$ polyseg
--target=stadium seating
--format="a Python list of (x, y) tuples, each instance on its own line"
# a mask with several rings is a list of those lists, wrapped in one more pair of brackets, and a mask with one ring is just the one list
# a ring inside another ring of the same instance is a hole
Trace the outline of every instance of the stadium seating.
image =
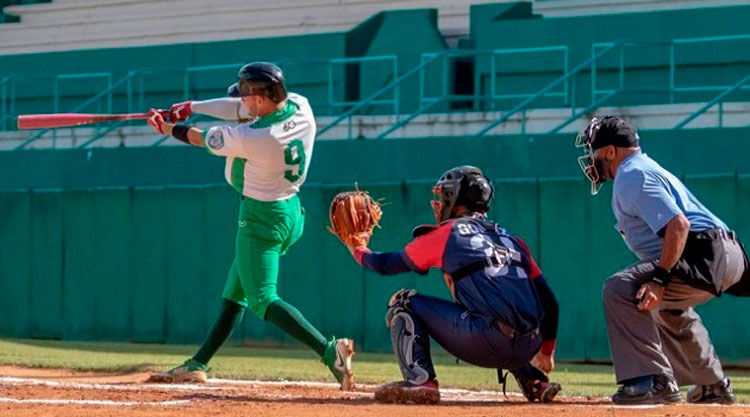
[(263, 1), (229, 0), (210, 2), (195, 0), (178, 0), (159, 4), (146, 0), (102, 1), (76, 0), (57, 0), (53, 3), (7, 7), (5, 11), (21, 18), (21, 23), (0, 27), (0, 51), (5, 54), (166, 44), (272, 37), (347, 31), (379, 11), (430, 7), (438, 9), (441, 29), (447, 37), (464, 36), (468, 31), (469, 5), (489, 1), (469, 0), (458, 2), (451, 0), (410, 1), (346, 0), (285, 0)]
[[(175, 0), (172, 8), (143, 13), (147, 3), (139, 0), (59, 0), (52, 3), (9, 7), (23, 17), (20, 24), (0, 25), (0, 42), (22, 42), (24, 30), (32, 39), (54, 38), (65, 51), (1, 55), (0, 76), (4, 116), (0, 129), (12, 129), (12, 114), (70, 111), (99, 112), (131, 112), (166, 106), (179, 99), (200, 99), (221, 95), (241, 63), (254, 59), (274, 60), (286, 70), (291, 89), (309, 97), (315, 108), (323, 139), (451, 135), (568, 132), (578, 129), (591, 112), (601, 108), (630, 116), (643, 128), (670, 128), (701, 112), (687, 127), (742, 126), (746, 124), (750, 85), (740, 85), (721, 99), (733, 103), (703, 109), (704, 104), (729, 90), (750, 74), (750, 34), (745, 23), (750, 17), (750, 6), (694, 8), (703, 3), (689, 2), (680, 10), (644, 11), (650, 7), (639, 1), (608, 1), (597, 14), (543, 18), (553, 6), (577, 8), (586, 1), (558, 2), (469, 2), (458, 5), (444, 0), (421, 2), (399, 0), (390, 2), (320, 0), (312, 3), (294, 0), (266, 3), (227, 0), (209, 8), (193, 0)], [(75, 146), (100, 133), (96, 129), (59, 130), (33, 146)], [(135, 128), (126, 135), (121, 131), (103, 132), (100, 146), (134, 146), (147, 144), (148, 131)], [(219, 31), (196, 23), (198, 18), (223, 22), (230, 28), (261, 20), (263, 24), (245, 26), (274, 32)], [(153, 22), (167, 17), (185, 19), (181, 26), (196, 28), (193, 34), (172, 32)], [(71, 51), (65, 33), (84, 39), (97, 33), (97, 48)], [(129, 38), (149, 45), (105, 48), (109, 39)], [(29, 136), (8, 134), (0, 147), (7, 149), (24, 142)], [(371, 15), (373, 10), (432, 6), (434, 9), (389, 10)], [(357, 104), (353, 117), (339, 120), (338, 115)], [(220, 34), (224, 39), (248, 35), (251, 39), (210, 41)], [(277, 26), (283, 14), (295, 24)], [(678, 7), (678, 2), (658, 2), (661, 7)], [(323, 13), (336, 3), (341, 13)], [(184, 41), (183, 34), (201, 42), (171, 43)], [(627, 6), (627, 14), (608, 13)], [(47, 23), (53, 32), (39, 30)], [(139, 27), (137, 40), (130, 29)], [(409, 42), (402, 42), (408, 27)]]
[(534, 0), (534, 11), (546, 17), (580, 16), (587, 15), (615, 14), (663, 10), (681, 10), (695, 8), (700, 8), (750, 4), (749, 0), (713, 0), (709, 1), (699, 0)]

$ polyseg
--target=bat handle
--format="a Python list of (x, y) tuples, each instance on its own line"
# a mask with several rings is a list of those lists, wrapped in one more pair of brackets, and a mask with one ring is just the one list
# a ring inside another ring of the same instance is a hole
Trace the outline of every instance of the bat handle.
[[(170, 121), (171, 119), (169, 110), (162, 110), (160, 109), (156, 111), (163, 117), (165, 121)], [(140, 113), (133, 119), (148, 119), (148, 114), (150, 113)]]

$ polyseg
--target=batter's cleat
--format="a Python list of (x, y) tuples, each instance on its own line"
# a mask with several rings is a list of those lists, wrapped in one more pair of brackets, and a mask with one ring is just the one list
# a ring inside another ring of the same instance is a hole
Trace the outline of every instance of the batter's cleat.
[(736, 402), (736, 398), (733, 394), (729, 378), (725, 378), (711, 385), (697, 385), (690, 389), (687, 394), (687, 400), (689, 403), (702, 404), (724, 404), (728, 405)]
[(405, 381), (394, 382), (382, 386), (374, 392), (374, 397), (377, 402), (384, 403), (400, 403), (404, 404), (408, 403), (421, 404), (436, 404), (440, 401), (439, 385), (437, 380), (430, 380), (420, 385), (415, 385)]
[(191, 358), (187, 360), (181, 365), (162, 373), (156, 373), (151, 375), (147, 382), (162, 383), (205, 383), (207, 380), (206, 372), (209, 370), (207, 366)]
[(623, 384), (612, 397), (613, 403), (620, 405), (639, 405), (662, 404), (678, 403), (683, 401), (678, 385), (671, 377), (664, 375), (654, 375), (645, 377), (637, 378)]
[(341, 386), (341, 391), (350, 391), (354, 390), (355, 385), (352, 367), (352, 359), (354, 355), (354, 342), (350, 339), (334, 339), (333, 343), (326, 351), (322, 361), (329, 369)]

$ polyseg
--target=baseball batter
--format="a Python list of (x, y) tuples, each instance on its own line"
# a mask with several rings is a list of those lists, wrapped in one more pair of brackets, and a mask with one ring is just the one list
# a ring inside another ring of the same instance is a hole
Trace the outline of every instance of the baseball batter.
[(306, 177), (313, 150), (316, 126), (312, 110), (306, 98), (286, 91), (283, 74), (280, 68), (266, 61), (247, 64), (239, 71), (238, 82), (229, 87), (228, 94), (232, 98), (178, 103), (170, 109), (171, 120), (186, 120), (193, 112), (243, 122), (235, 127), (219, 126), (204, 130), (192, 126), (167, 123), (157, 111), (152, 109), (148, 122), (158, 133), (171, 135), (182, 142), (205, 148), (210, 154), (226, 158), (225, 178), (228, 183), (241, 195), (235, 253), (223, 293), (221, 312), (196, 354), (180, 366), (152, 377), (152, 381), (175, 382), (202, 382), (206, 380), (207, 365), (220, 346), (227, 340), (247, 308), (258, 318), (272, 322), (287, 333), (314, 350), (346, 391), (354, 386), (351, 362), (354, 344), (350, 339), (327, 339), (295, 308), (279, 297), (277, 290), (279, 259), (303, 234), (304, 212), (297, 194)]
[(621, 118), (609, 116), (594, 120), (577, 137), (577, 145), (585, 150), (579, 162), (592, 184), (592, 195), (596, 193), (605, 180), (613, 180), (612, 208), (617, 222), (615, 226), (629, 247), (642, 261), (617, 272), (604, 283), (603, 296), (608, 333), (617, 381), (621, 386), (611, 399), (617, 404), (649, 404), (678, 402), (683, 401), (677, 385), (695, 385), (688, 393), (688, 401), (695, 403), (731, 403), (735, 401), (730, 381), (725, 375), (707, 332), (693, 307), (725, 293), (750, 296), (750, 271), (747, 257), (736, 235), (716, 216), (712, 213), (674, 176), (641, 151), (638, 136), (633, 127)]

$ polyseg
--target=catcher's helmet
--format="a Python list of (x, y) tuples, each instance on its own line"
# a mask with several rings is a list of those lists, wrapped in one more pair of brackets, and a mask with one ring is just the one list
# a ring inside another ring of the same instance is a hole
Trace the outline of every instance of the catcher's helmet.
[(460, 166), (449, 170), (443, 174), (433, 188), (434, 199), (432, 205), (436, 220), (438, 223), (456, 216), (455, 207), (459, 205), (465, 206), (471, 212), (479, 212), (483, 213), (489, 210), (490, 204), (494, 194), (494, 190), (490, 182), (480, 169), (472, 166)]
[(260, 95), (265, 96), (278, 103), (287, 98), (287, 92), (285, 86), (283, 71), (277, 66), (268, 62), (255, 62), (246, 65), (241, 68), (238, 74), (238, 82), (230, 86), (227, 91), (230, 97), (238, 97), (252, 95)]

